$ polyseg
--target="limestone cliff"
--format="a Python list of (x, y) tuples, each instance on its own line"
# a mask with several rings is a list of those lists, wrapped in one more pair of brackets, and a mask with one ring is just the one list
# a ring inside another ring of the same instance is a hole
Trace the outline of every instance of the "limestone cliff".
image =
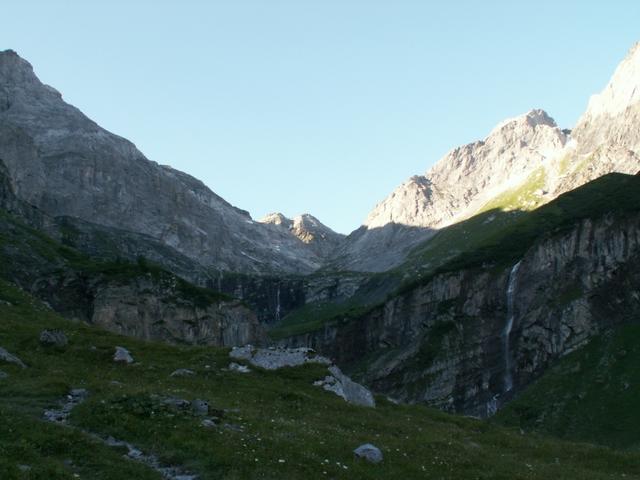
[(368, 363), (359, 376), (373, 389), (405, 402), (424, 402), (447, 410), (482, 416), (488, 415), (541, 374), (557, 358), (585, 344), (591, 336), (617, 324), (634, 320), (640, 312), (640, 304), (635, 287), (640, 281), (640, 214), (636, 213), (621, 216), (612, 214), (595, 219), (584, 219), (554, 235), (541, 238), (518, 260), (505, 268), (488, 265), (486, 269), (468, 269), (439, 274), (426, 283), (394, 297), (351, 323), (335, 322), (321, 330), (289, 339), (282, 343), (312, 347), (358, 371), (359, 359), (368, 358)]

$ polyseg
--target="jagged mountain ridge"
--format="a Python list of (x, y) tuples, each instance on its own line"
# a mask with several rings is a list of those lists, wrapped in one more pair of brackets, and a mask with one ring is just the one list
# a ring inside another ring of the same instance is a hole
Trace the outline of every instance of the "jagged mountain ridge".
[(503, 122), (494, 128), (485, 139), (456, 148), (450, 152), (438, 162), (423, 176), (414, 176), (400, 186), (370, 212), (362, 227), (350, 235), (335, 260), (337, 265), (357, 270), (383, 271), (397, 265), (415, 245), (429, 239), (438, 229), (470, 216), (484, 204), (508, 188), (519, 184), (566, 145), (567, 136), (543, 110), (532, 110), (526, 114)]
[(101, 128), (74, 107), (64, 102), (59, 92), (39, 81), (29, 63), (12, 51), (0, 52), (0, 157), (8, 167), (14, 189), (18, 197), (40, 208), (52, 216), (70, 216), (91, 222), (147, 235), (206, 265), (217, 269), (255, 273), (309, 273), (321, 265), (322, 259), (317, 252), (289, 231), (253, 221), (247, 212), (234, 207), (213, 192), (197, 179), (169, 167), (150, 161), (130, 142)]
[(640, 56), (640, 42), (630, 50), (601, 94), (592, 96), (587, 109), (572, 132), (561, 130), (547, 113), (541, 110), (533, 110), (521, 116), (502, 122), (483, 140), (454, 149), (437, 162), (425, 175), (412, 177), (400, 186), (370, 212), (362, 227), (351, 234), (332, 261), (333, 266), (366, 271), (383, 271), (398, 265), (415, 245), (429, 240), (437, 230), (469, 217), (489, 205), (496, 207), (530, 209), (545, 203), (602, 175), (613, 172), (632, 174), (640, 170)]
[(63, 102), (60, 93), (38, 81), (30, 64), (11, 51), (0, 53), (0, 156), (9, 168), (14, 189), (19, 197), (55, 216), (74, 217), (100, 225), (143, 234), (208, 267), (220, 270), (262, 274), (294, 273), (307, 274), (322, 267), (334, 270), (383, 271), (400, 264), (415, 246), (428, 240), (438, 229), (469, 217), (500, 197), (534, 182), (537, 188), (515, 201), (516, 206), (535, 207), (612, 170), (630, 174), (640, 169), (637, 128), (638, 118), (639, 49), (636, 45), (622, 63), (604, 92), (594, 98), (572, 134), (560, 129), (546, 112), (537, 109), (497, 125), (485, 139), (452, 150), (424, 175), (412, 177), (372, 210), (362, 226), (344, 239), (307, 214), (291, 221), (280, 215), (255, 223), (246, 212), (234, 207), (191, 176), (147, 160), (131, 142), (105, 131), (75, 108)]
[(321, 258), (327, 258), (340, 244), (345, 237), (345, 235), (337, 233), (322, 223), (315, 217), (309, 214), (302, 214), (290, 219), (279, 213), (272, 213), (259, 220), (260, 223), (275, 225), (287, 230), (307, 245)]

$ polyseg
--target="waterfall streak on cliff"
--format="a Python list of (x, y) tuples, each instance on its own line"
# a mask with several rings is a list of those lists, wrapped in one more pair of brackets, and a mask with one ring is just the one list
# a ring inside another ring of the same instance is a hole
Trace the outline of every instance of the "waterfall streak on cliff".
[(508, 392), (513, 388), (512, 365), (510, 346), (510, 335), (513, 327), (514, 319), (514, 299), (516, 287), (516, 279), (518, 270), (520, 266), (521, 262), (517, 262), (512, 268), (509, 275), (508, 284), (506, 293), (507, 315), (506, 323), (502, 334), (504, 345), (504, 356), (505, 360), (504, 385), (503, 392)]

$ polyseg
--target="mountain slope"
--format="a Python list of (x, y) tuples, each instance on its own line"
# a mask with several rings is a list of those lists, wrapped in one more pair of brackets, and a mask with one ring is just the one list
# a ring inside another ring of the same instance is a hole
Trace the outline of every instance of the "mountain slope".
[(75, 108), (65, 103), (59, 92), (39, 81), (30, 64), (10, 50), (0, 53), (0, 157), (8, 167), (12, 183), (18, 197), (40, 208), (52, 216), (70, 216), (105, 226), (147, 235), (208, 266), (221, 270), (252, 272), (288, 272), (307, 273), (318, 268), (322, 260), (308, 245), (287, 231), (253, 221), (247, 213), (234, 207), (211, 191), (201, 182), (177, 170), (148, 161), (132, 143), (101, 128)]
[(497, 414), (495, 421), (501, 424), (517, 427), (529, 431), (543, 432), (561, 438), (606, 445), (615, 448), (638, 450), (640, 438), (627, 428), (628, 425), (637, 425), (640, 420), (638, 405), (640, 391), (637, 386), (640, 382), (640, 328), (637, 323), (606, 332), (594, 338), (588, 345), (566, 357)]
[(477, 213), (495, 208), (509, 210), (530, 210), (607, 173), (615, 172), (633, 174), (640, 171), (640, 64), (640, 42), (632, 48), (616, 70), (602, 93), (593, 96), (586, 110), (571, 133), (559, 129), (545, 112), (536, 110), (498, 125), (485, 140), (466, 145), (453, 150), (439, 161), (423, 176), (412, 177), (372, 210), (363, 225), (349, 236), (333, 261), (334, 265), (357, 270), (380, 271), (399, 265), (414, 246), (422, 244), (423, 251), (437, 230)]
[(474, 213), (492, 198), (527, 179), (538, 169), (561, 152), (568, 137), (543, 110), (533, 110), (524, 115), (502, 122), (483, 140), (454, 149), (441, 159), (423, 176), (414, 176), (400, 186), (388, 197), (371, 211), (362, 227), (350, 235), (334, 261), (340, 266), (357, 270), (379, 271), (388, 269), (400, 263), (412, 247), (428, 239), (439, 229), (469, 216)]
[[(0, 362), (0, 369), (7, 374), (0, 381), (0, 452), (0, 476), (4, 479), (41, 478), (60, 480), (79, 478), (118, 480), (125, 478), (160, 479), (162, 475), (133, 459), (142, 454), (156, 454), (161, 465), (172, 466), (195, 475), (200, 480), (261, 478), (358, 479), (434, 478), (461, 479), (520, 479), (575, 478), (601, 480), (613, 477), (640, 478), (640, 457), (636, 452), (624, 453), (582, 444), (575, 444), (509, 430), (474, 419), (450, 416), (421, 406), (398, 406), (379, 398), (375, 409), (354, 406), (311, 383), (326, 375), (326, 367), (314, 365), (271, 371), (255, 369), (243, 375), (229, 370), (228, 349), (171, 346), (126, 338), (62, 319), (10, 284), (0, 280), (0, 337), (4, 348), (21, 358), (28, 368)], [(72, 410), (67, 426), (44, 422), (43, 410), (60, 408), (72, 389), (86, 389), (86, 400)], [(365, 442), (374, 442), (384, 453), (384, 461), (376, 465), (354, 459), (353, 449)], [(62, 329), (70, 341), (66, 347), (46, 347), (37, 342), (42, 329)], [(197, 399), (208, 401), (210, 427), (202, 426), (203, 417), (179, 405)], [(116, 364), (112, 359), (116, 344), (128, 347), (136, 362), (130, 365)], [(175, 369), (190, 368), (194, 376), (170, 376)], [(115, 441), (129, 442), (138, 450), (134, 453)], [(112, 437), (111, 448), (98, 439)]]

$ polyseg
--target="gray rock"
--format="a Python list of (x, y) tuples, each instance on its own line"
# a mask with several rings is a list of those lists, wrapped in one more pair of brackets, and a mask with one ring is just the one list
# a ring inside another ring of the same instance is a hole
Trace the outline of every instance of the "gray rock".
[(23, 368), (26, 368), (26, 365), (16, 356), (10, 353), (5, 349), (1, 347), (0, 348), (0, 361), (2, 361), (18, 365)]
[(254, 348), (251, 344), (238, 347), (233, 347), (229, 354), (231, 358), (238, 360), (242, 360), (249, 361), (253, 356)]
[(364, 459), (371, 463), (377, 464), (383, 461), (383, 454), (379, 448), (371, 444), (367, 443), (359, 446), (354, 451), (355, 456), (358, 458)]
[(85, 401), (89, 393), (86, 389), (72, 389), (62, 402), (61, 408), (45, 410), (43, 414), (45, 420), (56, 423), (66, 423), (72, 411), (76, 406)]
[(81, 401), (85, 399), (88, 395), (88, 390), (80, 388), (76, 389), (72, 389), (69, 394), (70, 396), (71, 397), (77, 401)]
[(252, 371), (246, 366), (233, 362), (231, 362), (228, 367), (230, 371), (234, 371), (240, 373), (248, 373)]
[(375, 400), (371, 392), (365, 387), (355, 382), (345, 375), (341, 371), (336, 365), (329, 367), (330, 376), (325, 377), (325, 379), (314, 382), (314, 386), (321, 386), (326, 390), (332, 392), (341, 397), (349, 403), (356, 405), (370, 407), (375, 407)]
[(203, 419), (201, 423), (201, 426), (207, 428), (212, 428), (217, 427), (217, 425), (215, 421), (211, 419)]
[(124, 362), (122, 363), (130, 364), (134, 362), (133, 358), (129, 351), (125, 347), (116, 346), (116, 350), (112, 359), (116, 362)]
[(0, 380), (8, 378), (8, 374), (6, 372), (0, 371)]
[(191, 402), (191, 404), (192, 410), (194, 414), (200, 416), (204, 416), (208, 415), (209, 411), (209, 406), (208, 402), (205, 401), (200, 399), (196, 399)]
[(41, 344), (45, 346), (65, 347), (68, 343), (68, 340), (64, 332), (60, 330), (47, 330), (42, 331), (39, 338)]
[(170, 377), (187, 377), (194, 376), (195, 372), (189, 369), (178, 369), (176, 370), (170, 374)]
[(249, 345), (243, 347), (233, 348), (230, 353), (231, 358), (250, 362), (252, 365), (269, 370), (274, 370), (286, 367), (293, 367), (302, 365), (308, 363), (317, 363), (326, 365), (330, 365), (331, 361), (325, 357), (316, 355), (313, 349), (303, 347), (297, 348), (256, 348)]
[(170, 397), (163, 400), (162, 403), (167, 406), (176, 410), (186, 410), (191, 406), (191, 402), (185, 399)]

